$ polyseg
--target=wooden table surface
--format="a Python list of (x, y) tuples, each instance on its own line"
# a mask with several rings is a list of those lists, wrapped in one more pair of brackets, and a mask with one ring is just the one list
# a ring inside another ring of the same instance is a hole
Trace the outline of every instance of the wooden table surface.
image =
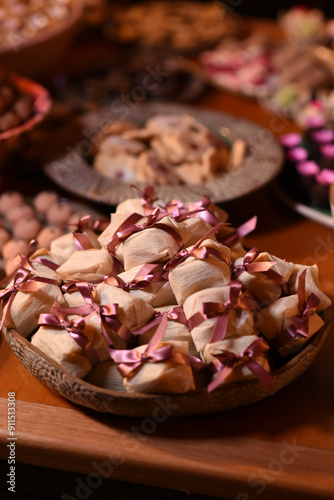
[[(2, 336), (0, 342), (0, 455), (5, 472), (9, 455), (7, 419), (7, 394), (15, 391), (16, 403), (16, 459), (19, 463), (62, 471), (71, 471), (75, 473), (71, 481), (64, 482), (64, 489), (58, 488), (54, 498), (102, 498), (102, 481), (110, 481), (111, 495), (116, 481), (171, 489), (170, 498), (182, 498), (175, 495), (182, 490), (182, 497), (194, 494), (240, 500), (262, 499), (266, 500), (334, 498), (334, 333), (332, 329), (317, 359), (307, 371), (289, 386), (270, 398), (249, 406), (214, 415), (177, 418), (173, 417), (173, 408), (168, 407), (168, 398), (162, 398), (157, 418), (135, 419), (102, 414), (79, 407), (54, 394), (35, 379), (20, 363), (9, 349)], [(273, 254), (300, 263), (318, 263), (323, 290), (334, 300), (334, 235), (333, 231), (298, 215), (282, 204), (268, 186), (258, 191), (224, 205), (234, 225), (256, 214), (258, 218), (258, 227), (246, 240), (247, 246), (256, 246)], [(211, 89), (195, 105), (231, 113), (257, 122), (271, 129), (277, 136), (297, 128), (292, 124), (261, 110), (255, 101), (219, 92)], [(39, 182), (44, 182), (40, 173)], [(134, 493), (131, 498), (140, 498)]]

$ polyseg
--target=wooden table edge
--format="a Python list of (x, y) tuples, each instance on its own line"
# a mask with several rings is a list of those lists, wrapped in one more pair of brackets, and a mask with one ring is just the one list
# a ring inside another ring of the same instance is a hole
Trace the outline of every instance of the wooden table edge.
[[(226, 456), (222, 457), (201, 449), (202, 461), (196, 455), (196, 442), (185, 444), (183, 456), (173, 453), (166, 442), (166, 449), (159, 438), (156, 442), (150, 441), (150, 435), (146, 441), (138, 442), (138, 438), (123, 430), (117, 429), (94, 418), (94, 426), (90, 424), (91, 417), (78, 409), (65, 408), (21, 401), (16, 401), (16, 458), (17, 462), (82, 474), (101, 473), (99, 466), (105, 471), (111, 471), (110, 479), (133, 482), (146, 485), (189, 490), (193, 493), (236, 498), (244, 489), (248, 490), (257, 477), (261, 479), (261, 470), (264, 478), (268, 467), (275, 465), (282, 453), (282, 444), (245, 437), (231, 438), (227, 446), (223, 446)], [(334, 451), (309, 448), (293, 445), (299, 459), (282, 468), (272, 482), (266, 485), (268, 496), (262, 495), (263, 499), (278, 499), (283, 493), (285, 498), (334, 498), (334, 479), (333, 475)], [(7, 425), (0, 424), (0, 459), (7, 460), (8, 452), (6, 445), (10, 440)], [(0, 397), (0, 413), (5, 417), (7, 410), (7, 399)], [(58, 426), (50, 433), (53, 425)]]

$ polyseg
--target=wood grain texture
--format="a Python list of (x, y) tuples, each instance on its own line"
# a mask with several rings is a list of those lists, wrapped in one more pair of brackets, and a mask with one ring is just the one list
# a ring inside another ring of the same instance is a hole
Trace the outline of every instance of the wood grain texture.
[[(266, 499), (291, 498), (319, 498), (323, 495), (333, 499), (334, 489), (334, 479), (332, 475), (334, 452), (305, 448), (294, 443), (289, 446), (282, 443), (266, 442), (235, 436), (223, 440), (219, 433), (215, 438), (215, 445), (209, 440), (204, 441), (200, 436), (191, 436), (187, 432), (176, 447), (172, 435), (166, 439), (165, 430), (159, 429), (149, 435), (132, 430), (137, 426), (142, 429), (145, 422), (131, 419), (115, 420), (112, 425), (108, 418), (101, 421), (95, 419), (96, 415), (69, 409), (47, 407), (43, 405), (18, 402), (17, 407), (17, 457), (22, 462), (65, 470), (79, 471), (87, 474), (98, 471), (114, 479), (127, 480), (156, 486), (164, 484), (173, 489), (186, 489), (191, 492), (221, 496), (223, 491), (226, 497), (233, 498), (242, 491), (254, 491), (260, 488), (260, 484), (252, 486), (246, 483), (261, 482), (266, 484)], [(1, 415), (6, 409), (7, 401), (0, 400)], [(3, 443), (7, 434), (1, 429), (0, 439)], [(0, 457), (5, 459), (5, 454), (1, 450)]]

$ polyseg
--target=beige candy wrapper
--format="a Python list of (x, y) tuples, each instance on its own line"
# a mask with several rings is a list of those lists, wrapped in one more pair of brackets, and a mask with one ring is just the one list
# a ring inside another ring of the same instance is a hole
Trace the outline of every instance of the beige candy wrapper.
[[(191, 295), (205, 288), (212, 288), (227, 285), (230, 281), (230, 269), (225, 260), (221, 260), (213, 255), (208, 255), (207, 259), (198, 259), (192, 256), (189, 257), (174, 268), (169, 273), (169, 280), (173, 291), (179, 305), (183, 305), (186, 299)], [(220, 252), (224, 259), (230, 261), (230, 249), (216, 242), (206, 239), (200, 246), (200, 248), (204, 247), (216, 249)], [(186, 250), (191, 250), (191, 247)]]
[[(144, 300), (134, 297), (121, 289), (101, 282), (97, 287), (93, 294), (93, 298), (99, 305), (118, 304), (118, 319), (127, 326), (127, 329), (134, 330), (145, 325), (154, 314), (154, 309), (147, 303)], [(125, 341), (117, 335), (117, 332), (107, 332), (113, 344), (114, 348), (121, 349), (126, 347)], [(98, 316), (95, 314), (89, 319), (89, 323), (99, 330), (101, 329)]]
[[(167, 343), (172, 343), (175, 341), (185, 341), (188, 343), (188, 347), (189, 355), (198, 357), (198, 352), (195, 345), (188, 327), (182, 323), (178, 321), (168, 318), (167, 326), (163, 336), (163, 341)], [(137, 336), (138, 344), (143, 345), (148, 344), (155, 332), (156, 327), (153, 327), (146, 332)], [(156, 312), (167, 313), (174, 307), (171, 305), (163, 307), (159, 307)]]
[[(230, 287), (226, 286), (201, 290), (193, 294), (188, 297), (183, 306), (186, 317), (189, 319), (195, 314), (202, 311), (202, 304), (206, 302), (213, 302), (223, 304), (229, 299)], [(225, 339), (232, 337), (247, 336), (252, 335), (254, 331), (254, 323), (252, 311), (245, 309), (230, 309), (228, 313), (229, 317), (225, 335)], [(216, 316), (206, 320), (198, 326), (191, 330), (191, 335), (198, 351), (202, 351), (206, 344), (209, 343), (218, 317)]]
[[(280, 333), (290, 326), (294, 317), (300, 315), (298, 299), (298, 295), (297, 294), (285, 297), (282, 297), (262, 310), (257, 319), (257, 326), (259, 330), (269, 343), (275, 339)], [(298, 335), (277, 349), (281, 355), (285, 356), (300, 349), (303, 344), (323, 326), (324, 321), (315, 313), (308, 317), (308, 338)]]
[[(262, 306), (275, 301), (282, 295), (282, 286), (274, 282), (271, 278), (266, 276), (264, 272), (257, 272), (251, 273), (244, 270), (236, 279), (242, 282), (243, 288), (249, 291), (251, 294), (260, 304)], [(255, 259), (253, 262), (275, 262), (276, 264), (271, 267), (269, 271), (273, 270), (281, 276), (285, 282), (287, 282), (293, 270), (294, 264), (285, 261), (266, 252), (261, 252)], [(242, 265), (243, 263), (243, 258), (235, 260), (235, 266)]]
[[(71, 257), (71, 255), (77, 251), (77, 247), (75, 245), (75, 238), (72, 232), (63, 235), (55, 239), (51, 242), (50, 249), (51, 254), (59, 265), (61, 265)], [(98, 240), (98, 238), (95, 232), (89, 229), (84, 229), (83, 233), (90, 241), (94, 248), (100, 248), (101, 246)]]
[[(17, 331), (24, 337), (26, 337), (32, 333), (37, 326), (38, 318), (40, 314), (49, 312), (55, 301), (61, 306), (67, 306), (59, 287), (54, 284), (45, 284), (43, 287), (33, 292), (17, 292), (7, 311), (5, 322)], [(12, 286), (13, 282), (8, 285)]]
[(302, 272), (306, 269), (305, 284), (305, 289), (306, 299), (312, 292), (319, 298), (320, 302), (317, 308), (317, 312), (320, 312), (331, 306), (331, 301), (320, 288), (319, 279), (319, 270), (317, 265), (307, 266), (302, 265), (298, 264), (294, 264), (294, 268), (292, 273), (288, 282), (288, 286), (290, 294), (296, 294), (298, 287), (298, 279)]
[(85, 378), (86, 381), (96, 386), (115, 391), (120, 392), (127, 392), (123, 384), (123, 379), (121, 375), (118, 370), (116, 362), (110, 360), (100, 363), (94, 367), (92, 369)]
[[(60, 327), (45, 326), (41, 326), (33, 336), (31, 342), (35, 346), (60, 365), (74, 375), (80, 378), (84, 377), (92, 370), (92, 365), (79, 345), (70, 335), (67, 330)], [(96, 330), (93, 326), (86, 324), (83, 330), (84, 335), (90, 340), (100, 360), (103, 361), (110, 359), (107, 349), (108, 345), (106, 341), (99, 331)]]
[[(130, 290), (129, 293), (135, 297), (145, 300), (148, 303), (153, 307), (159, 307), (164, 306), (170, 304), (177, 304), (176, 300), (171, 288), (169, 281), (163, 280), (164, 281), (155, 282), (151, 283), (148, 287), (142, 289), (138, 288)], [(132, 281), (143, 266), (139, 265), (127, 271), (122, 272), (118, 275), (121, 279), (127, 283)]]
[[(191, 231), (191, 237), (187, 242), (187, 246), (192, 246), (208, 232), (212, 227), (209, 223), (205, 221), (198, 216), (193, 216), (195, 217), (190, 217), (184, 220), (181, 224), (189, 230)], [(212, 239), (213, 241), (217, 241), (215, 234), (216, 233), (212, 233), (208, 238)]]
[(35, 251), (29, 259), (28, 265), (22, 262), (21, 255), (18, 254), (10, 263), (12, 268), (10, 272), (15, 270), (17, 267), (22, 266), (33, 270), (33, 272), (40, 276), (42, 276), (51, 279), (57, 280), (60, 285), (61, 281), (61, 278), (58, 273), (46, 264), (36, 261), (36, 259), (46, 260), (53, 264), (57, 265), (58, 264), (56, 260), (50, 252), (46, 248), (42, 248)]
[[(185, 364), (181, 364), (170, 361), (161, 361), (159, 362), (145, 362), (131, 373), (128, 377), (124, 377), (123, 382), (127, 392), (156, 393), (183, 393), (196, 389), (191, 366)], [(159, 348), (166, 345), (173, 344), (177, 353), (188, 354), (188, 347), (187, 342), (173, 342), (167, 343), (163, 342), (158, 345)], [(148, 345), (142, 345), (135, 349), (140, 352), (144, 352)]]
[[(208, 364), (216, 359), (212, 354), (212, 352), (219, 352), (223, 350), (229, 351), (235, 354), (243, 353), (252, 343), (259, 338), (255, 335), (251, 335), (243, 337), (233, 337), (214, 343), (206, 345), (202, 357), (205, 364)], [(232, 372), (226, 377), (222, 384), (225, 384), (241, 380), (245, 380), (256, 377), (254, 375), (245, 364), (241, 363), (236, 365)], [(269, 364), (266, 356), (264, 354), (254, 357), (254, 360), (263, 368), (268, 372), (270, 372)]]
[[(148, 228), (133, 234), (117, 247), (116, 252), (116, 257), (120, 259), (123, 257), (124, 269), (128, 270), (139, 265), (143, 265), (147, 263), (160, 262), (165, 262), (176, 254), (180, 246), (176, 239), (166, 231), (161, 228)], [(169, 217), (163, 217), (158, 224), (163, 224), (171, 228), (178, 233), (185, 244), (189, 239), (191, 235), (189, 230)]]
[(93, 281), (108, 275), (112, 272), (114, 263), (113, 257), (109, 253), (108, 251), (103, 248), (99, 249), (93, 249), (77, 251), (72, 254), (67, 261), (60, 266), (57, 271), (58, 273), (64, 281)]

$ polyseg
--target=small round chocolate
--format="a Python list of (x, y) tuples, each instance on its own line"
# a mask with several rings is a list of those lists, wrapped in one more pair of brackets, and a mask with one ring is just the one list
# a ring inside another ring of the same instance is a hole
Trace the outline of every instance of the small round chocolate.
[(12, 239), (7, 242), (3, 247), (2, 252), (3, 258), (7, 261), (13, 258), (18, 254), (25, 254), (28, 252), (29, 246), (28, 242), (21, 239)]
[(50, 227), (46, 227), (40, 231), (36, 238), (38, 240), (40, 248), (43, 248), (50, 249), (51, 242), (55, 239), (63, 235), (63, 231), (61, 228), (54, 226), (48, 226)]
[(6, 219), (11, 223), (9, 224), (14, 224), (20, 220), (34, 217), (35, 215), (33, 208), (29, 205), (24, 203), (11, 208), (6, 214)]
[(11, 238), (11, 237), (10, 233), (3, 228), (1, 226), (0, 231), (0, 256), (2, 255), (2, 251), (4, 246)]
[(59, 200), (59, 195), (55, 191), (49, 190), (45, 190), (40, 192), (40, 193), (36, 195), (33, 201), (33, 204), (37, 212), (41, 214), (41, 215), (45, 215), (51, 206)]
[(42, 229), (42, 224), (35, 218), (24, 219), (19, 221), (14, 225), (12, 230), (14, 238), (21, 239), (29, 242), (30, 240), (35, 238)]
[(16, 191), (8, 191), (3, 193), (0, 197), (0, 213), (4, 215), (6, 215), (10, 209), (11, 210), (14, 207), (25, 203), (25, 200), (21, 193), (20, 193)]
[(55, 203), (50, 207), (46, 213), (46, 218), (49, 224), (60, 227), (66, 225), (73, 212), (69, 204), (65, 202), (60, 201)]

